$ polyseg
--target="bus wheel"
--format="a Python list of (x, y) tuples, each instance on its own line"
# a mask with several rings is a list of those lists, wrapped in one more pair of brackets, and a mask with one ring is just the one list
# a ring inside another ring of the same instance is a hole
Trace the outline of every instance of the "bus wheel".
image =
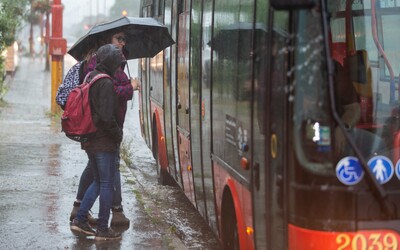
[(163, 185), (167, 185), (167, 178), (168, 174), (166, 170), (167, 169), (162, 169), (160, 163), (158, 153), (158, 142), (157, 137), (158, 139), (157, 131), (155, 128), (153, 131), (152, 146), (152, 150), (153, 156), (156, 162), (157, 170), (157, 174), (158, 184)]
[(236, 215), (232, 199), (230, 198), (226, 205), (223, 209), (222, 225), (223, 241), (223, 248), (226, 250), (238, 250), (240, 249), (238, 232), (237, 225)]

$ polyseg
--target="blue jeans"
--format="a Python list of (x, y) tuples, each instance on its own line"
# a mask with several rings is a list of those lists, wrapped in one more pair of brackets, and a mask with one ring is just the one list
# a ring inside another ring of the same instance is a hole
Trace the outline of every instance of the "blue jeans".
[(91, 209), (97, 198), (100, 194), (99, 205), (99, 211), (97, 225), (100, 230), (108, 228), (108, 222), (113, 199), (114, 188), (115, 164), (115, 159), (118, 152), (98, 152), (94, 153), (86, 152), (89, 158), (90, 166), (93, 173), (93, 181), (87, 190), (84, 196), (77, 214), (76, 219), (81, 222), (86, 222), (88, 211)]
[[(115, 208), (121, 208), (122, 206), (121, 180), (119, 167), (120, 159), (120, 150), (118, 149), (117, 153), (116, 151), (115, 164), (116, 168), (114, 180), (114, 190), (112, 207)], [(81, 176), (80, 180), (77, 194), (76, 199), (79, 200), (83, 200), (86, 191), (90, 185), (93, 181), (93, 172), (91, 167), (90, 166), (90, 159), (86, 167), (82, 173)]]

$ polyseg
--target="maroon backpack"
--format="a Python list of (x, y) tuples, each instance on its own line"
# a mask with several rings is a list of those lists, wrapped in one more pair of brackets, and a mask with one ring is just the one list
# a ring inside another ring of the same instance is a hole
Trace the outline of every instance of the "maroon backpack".
[(85, 142), (93, 138), (97, 129), (96, 128), (92, 120), (92, 114), (90, 106), (89, 91), (91, 85), (101, 78), (106, 78), (106, 77), (111, 79), (109, 75), (101, 73), (95, 76), (88, 82), (90, 74), (88, 74), (82, 84), (74, 88), (69, 94), (65, 108), (61, 118), (61, 122), (62, 130), (68, 138), (78, 142)]

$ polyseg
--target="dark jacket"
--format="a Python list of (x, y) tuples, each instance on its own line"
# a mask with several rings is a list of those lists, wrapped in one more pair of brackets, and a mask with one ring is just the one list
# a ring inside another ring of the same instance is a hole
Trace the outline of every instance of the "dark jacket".
[[(120, 127), (123, 127), (124, 122), (127, 109), (127, 102), (132, 99), (133, 93), (133, 88), (128, 77), (124, 71), (124, 65), (117, 69), (117, 70), (113, 77), (114, 89), (117, 95), (119, 102), (119, 115), (118, 120)], [(85, 62), (83, 67), (81, 67), (82, 71), (81, 78), (83, 81), (84, 76), (95, 69), (97, 62), (97, 56), (93, 55), (87, 62)]]
[[(114, 90), (114, 85), (112, 80), (108, 78), (101, 78), (94, 83), (90, 89), (89, 95), (92, 113), (92, 118), (97, 130), (95, 138), (88, 142), (82, 143), (82, 148), (91, 152), (113, 152), (117, 150), (122, 139), (122, 130), (117, 121), (119, 108), (117, 96)], [(89, 77), (93, 77), (100, 73), (105, 73), (112, 76), (124, 61), (120, 50), (113, 45), (109, 44), (101, 47), (100, 48), (97, 53), (97, 65), (95, 70), (90, 73)]]

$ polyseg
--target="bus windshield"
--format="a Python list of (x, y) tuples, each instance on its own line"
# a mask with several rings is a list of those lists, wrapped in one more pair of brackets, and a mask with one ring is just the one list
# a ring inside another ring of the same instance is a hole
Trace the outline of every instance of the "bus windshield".
[[(331, 60), (334, 67), (333, 73), (334, 84), (335, 108), (343, 123), (351, 139), (367, 161), (376, 155), (381, 155), (386, 157), (396, 164), (400, 157), (399, 147), (400, 143), (400, 112), (399, 108), (400, 92), (399, 76), (400, 72), (400, 50), (396, 46), (400, 29), (400, 1), (356, 1), (338, 1), (328, 1), (328, 36), (325, 40), (322, 24), (321, 12), (318, 6), (311, 10), (298, 10), (296, 33), (294, 44), (294, 67), (290, 73), (293, 73), (294, 111), (294, 125), (295, 150), (297, 158), (301, 165), (318, 174), (334, 174), (333, 166), (344, 157), (355, 156), (354, 150), (350, 146), (344, 135), (342, 130), (331, 117), (328, 83), (328, 71), (327, 60)], [(329, 44), (328, 49), (324, 44)]]

